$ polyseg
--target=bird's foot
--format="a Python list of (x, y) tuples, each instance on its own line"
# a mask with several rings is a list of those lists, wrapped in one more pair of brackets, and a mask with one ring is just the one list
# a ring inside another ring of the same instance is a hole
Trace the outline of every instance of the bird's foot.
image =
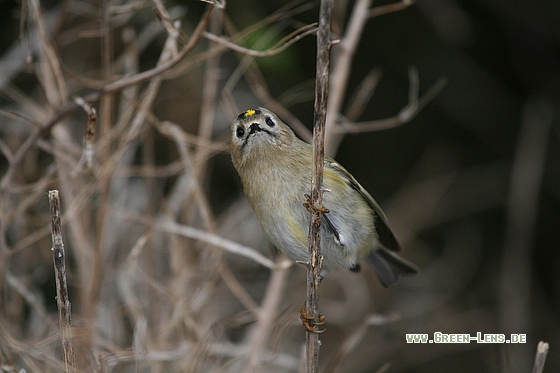
[(325, 206), (321, 203), (319, 207), (317, 208), (314, 207), (311, 200), (311, 195), (307, 194), (304, 194), (306, 201), (303, 205), (306, 209), (309, 212), (313, 212), (311, 211), (316, 210), (322, 214), (326, 214), (330, 212), (330, 210), (324, 207)]
[(304, 328), (309, 332), (318, 334), (323, 333), (326, 329), (319, 329), (319, 326), (325, 324), (325, 317), (322, 315), (318, 315), (318, 317), (309, 317), (306, 308), (305, 302), (300, 309), (300, 318), (302, 322)]

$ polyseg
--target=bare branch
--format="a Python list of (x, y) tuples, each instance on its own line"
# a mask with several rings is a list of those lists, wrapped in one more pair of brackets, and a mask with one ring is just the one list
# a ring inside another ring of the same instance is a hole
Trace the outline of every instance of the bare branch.
[(316, 23), (313, 24), (307, 25), (300, 28), (291, 33), (282, 39), (272, 47), (264, 51), (258, 51), (246, 48), (236, 44), (222, 37), (220, 37), (208, 32), (204, 32), (203, 36), (210, 40), (223, 45), (231, 49), (245, 54), (254, 57), (260, 58), (267, 57), (280, 53), (304, 37), (317, 32)]
[(408, 7), (413, 4), (416, 0), (403, 0), (397, 3), (383, 5), (372, 8), (369, 12), (368, 16), (371, 18), (382, 15), (402, 10)]
[[(198, 137), (204, 141), (210, 141), (212, 135), (215, 113), (215, 108), (217, 101), (218, 89), (220, 74), (220, 54), (209, 55), (206, 64), (204, 75), (204, 81), (202, 93), (202, 102), (200, 106), (200, 115), (198, 131)], [(210, 155), (210, 151), (207, 147), (201, 146), (197, 150), (194, 162), (196, 166), (196, 176), (198, 180), (203, 179), (206, 171), (206, 166)], [(210, 25), (210, 29), (213, 33), (217, 33), (221, 31), (221, 20), (223, 15), (221, 11), (215, 11), (211, 18)], [(209, 43), (208, 49), (212, 49), (213, 43)]]
[(373, 68), (363, 80), (354, 94), (350, 100), (350, 105), (346, 112), (346, 117), (352, 121), (356, 121), (363, 111), (366, 105), (369, 101), (374, 92), (375, 89), (382, 75), (381, 69)]
[(86, 133), (84, 139), (84, 147), (81, 159), (78, 163), (76, 170), (79, 170), (81, 166), (85, 163), (88, 169), (92, 168), (93, 164), (93, 145), (95, 134), (95, 130), (97, 123), (97, 113), (95, 109), (92, 105), (87, 103), (80, 97), (76, 97), (75, 102), (87, 113), (88, 117), (86, 128)]
[[(321, 0), (319, 19), (319, 29), (317, 35), (317, 50), (315, 94), (313, 138), (313, 162), (311, 192), (311, 212), (309, 242), (309, 254), (307, 266), (307, 292), (305, 308), (307, 319), (321, 321), (318, 310), (320, 275), (322, 263), (322, 257), (320, 247), (320, 228), (321, 224), (323, 168), (324, 164), (324, 154), (325, 126), (327, 115), (327, 103), (329, 83), (329, 67), (331, 44), (331, 22), (333, 7), (333, 0)], [(318, 371), (319, 361), (319, 334), (308, 330), (306, 334), (306, 373), (314, 373)]]
[(57, 294), (57, 304), (59, 311), (59, 318), (66, 372), (76, 372), (72, 336), (71, 307), (69, 299), (66, 277), (65, 256), (60, 217), (60, 202), (58, 190), (49, 191), (49, 199), (51, 218), (52, 242), (53, 259), (54, 263)]
[(541, 341), (538, 344), (537, 350), (536, 352), (534, 365), (532, 373), (542, 373), (544, 368), (544, 366), (549, 349), (549, 344), (545, 342)]
[[(542, 186), (551, 128), (555, 120), (555, 110), (553, 105), (547, 100), (540, 97), (530, 97), (524, 106), (522, 122), (518, 137), (518, 143), (511, 170), (507, 210), (506, 226), (504, 242), (504, 253), (501, 265), (499, 296), (500, 316), (501, 329), (505, 333), (514, 333), (518, 330), (530, 330), (531, 326), (531, 286), (532, 273), (531, 259), (535, 244), (534, 239), (537, 223), (540, 193)], [(512, 356), (512, 364), (518, 366), (530, 358), (530, 350), (519, 345)]]
[(148, 225), (155, 229), (166, 232), (180, 235), (199, 240), (220, 248), (228, 252), (245, 257), (268, 268), (278, 268), (275, 263), (254, 249), (240, 244), (222, 237), (218, 235), (195, 228), (170, 221), (161, 220), (156, 222), (152, 219), (147, 218), (140, 218), (132, 214), (123, 212), (118, 214), (126, 219)]
[(411, 121), (447, 84), (447, 78), (440, 78), (425, 94), (418, 98), (417, 83), (418, 76), (414, 72), (414, 70), (409, 70), (411, 83), (409, 94), (409, 102), (396, 116), (384, 119), (354, 123), (346, 121), (341, 121), (340, 125), (334, 128), (335, 133), (353, 133), (383, 130), (396, 127)]

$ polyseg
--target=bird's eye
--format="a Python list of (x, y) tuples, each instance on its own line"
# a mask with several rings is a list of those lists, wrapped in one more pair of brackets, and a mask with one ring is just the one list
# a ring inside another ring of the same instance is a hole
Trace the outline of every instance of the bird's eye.
[(245, 132), (244, 128), (240, 126), (238, 126), (236, 130), (236, 135), (238, 138), (242, 138), (244, 136)]
[(266, 124), (270, 127), (274, 127), (275, 125), (274, 121), (269, 117), (266, 117), (266, 121), (265, 119)]

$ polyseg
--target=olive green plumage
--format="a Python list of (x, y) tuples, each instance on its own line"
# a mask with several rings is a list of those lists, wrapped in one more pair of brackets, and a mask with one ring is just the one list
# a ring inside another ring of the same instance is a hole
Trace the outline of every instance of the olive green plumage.
[[(291, 129), (272, 112), (264, 108), (248, 110), (238, 116), (231, 124), (231, 153), (233, 163), (240, 176), (244, 192), (262, 228), (274, 245), (292, 260), (303, 261), (308, 260), (308, 234), (310, 214), (303, 205), (310, 190), (312, 169), (312, 146), (297, 138)], [(393, 285), (401, 274), (413, 274), (418, 271), (417, 267), (394, 254), (400, 247), (381, 208), (363, 187), (355, 180), (351, 174), (331, 158), (325, 157), (323, 181), (323, 204), (330, 212), (323, 215), (321, 227), (321, 252), (323, 256), (323, 273), (343, 268), (354, 270), (358, 269), (358, 262), (365, 258), (385, 287)]]

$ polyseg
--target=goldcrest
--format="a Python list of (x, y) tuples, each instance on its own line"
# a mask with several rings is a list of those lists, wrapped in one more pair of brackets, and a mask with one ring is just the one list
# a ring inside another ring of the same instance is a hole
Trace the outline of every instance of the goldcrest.
[[(263, 230), (275, 246), (293, 261), (308, 261), (308, 234), (310, 222), (310, 213), (304, 206), (306, 194), (310, 194), (312, 169), (312, 146), (296, 137), (292, 130), (272, 112), (264, 108), (246, 110), (233, 121), (231, 127), (231, 154), (233, 163), (240, 177), (244, 192)], [(340, 269), (359, 270), (359, 262), (364, 258), (372, 268), (383, 286), (388, 287), (396, 283), (400, 276), (418, 273), (418, 267), (393, 253), (400, 250), (399, 244), (389, 225), (385, 215), (377, 203), (349, 172), (331, 158), (325, 156), (323, 182), (323, 206), (329, 211), (322, 213), (321, 236), (321, 253), (323, 257), (322, 276), (331, 271)]]

